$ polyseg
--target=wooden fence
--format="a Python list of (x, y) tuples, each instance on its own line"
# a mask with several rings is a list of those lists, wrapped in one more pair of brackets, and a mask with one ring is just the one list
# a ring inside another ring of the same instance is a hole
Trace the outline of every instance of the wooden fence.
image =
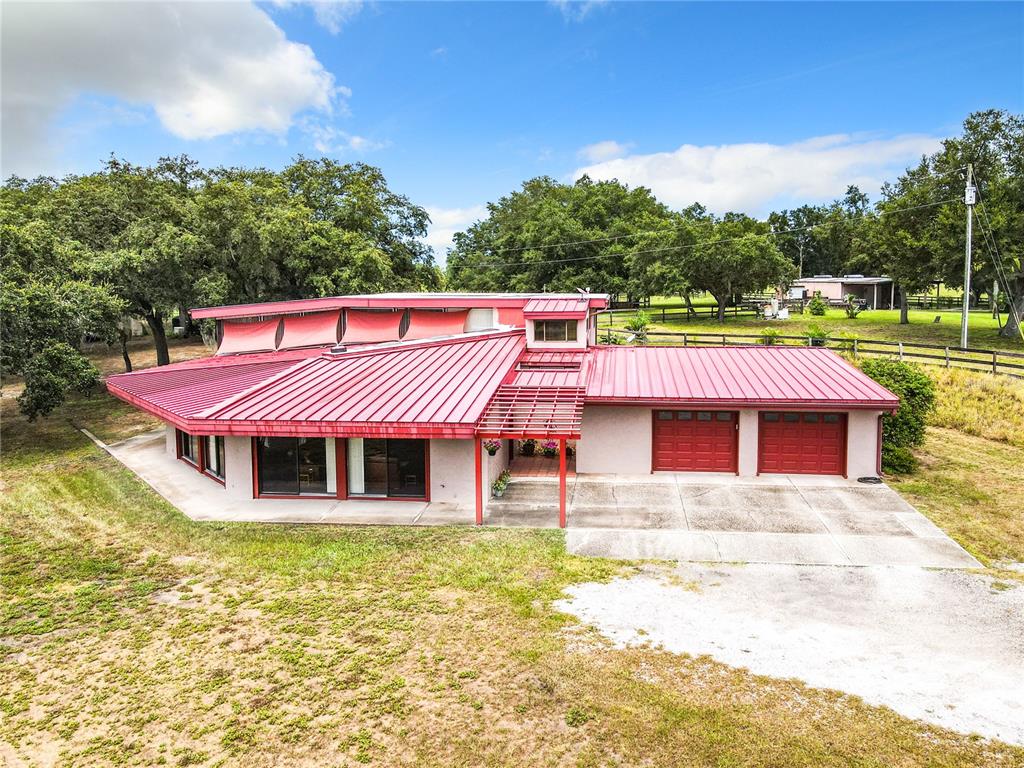
[[(808, 336), (779, 336), (772, 337), (770, 345), (824, 346), (854, 357), (883, 357), (905, 361), (990, 372), (1024, 378), (1024, 353), (1008, 352), (999, 350), (953, 347), (929, 344), (853, 338), (816, 339)], [(684, 346), (760, 346), (769, 343), (760, 334), (697, 333), (649, 331), (647, 335), (648, 343), (665, 343)], [(631, 332), (613, 328), (600, 330), (599, 341), (610, 334), (623, 338), (631, 337)]]
[[(616, 316), (632, 317), (639, 311), (645, 312), (653, 322), (663, 323), (670, 322), (686, 322), (703, 318), (713, 319), (717, 317), (717, 306), (694, 306), (692, 312), (682, 304), (678, 306), (664, 306), (635, 309), (614, 309), (601, 311), (600, 315), (606, 318), (603, 322), (599, 319), (599, 325), (614, 326)], [(725, 317), (747, 317), (756, 318), (758, 314), (757, 305), (744, 303), (743, 304), (726, 308)]]

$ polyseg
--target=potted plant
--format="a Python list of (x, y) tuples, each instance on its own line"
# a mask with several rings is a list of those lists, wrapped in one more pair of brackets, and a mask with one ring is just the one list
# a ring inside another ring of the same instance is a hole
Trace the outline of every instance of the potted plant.
[(488, 439), (482, 442), (483, 447), (490, 456), (495, 456), (501, 446), (501, 442), (496, 439)]
[(501, 472), (497, 478), (492, 484), (492, 492), (493, 496), (499, 498), (503, 496), (509, 482), (511, 476), (509, 470), (506, 469)]
[(830, 334), (818, 325), (809, 325), (806, 331), (810, 346), (814, 346), (821, 347), (825, 346)]
[(544, 456), (551, 458), (558, 455), (558, 443), (554, 440), (547, 440), (542, 443), (542, 449)]
[(529, 438), (527, 439), (521, 440), (519, 446), (521, 455), (529, 457), (534, 455), (536, 450), (537, 442), (535, 439)]

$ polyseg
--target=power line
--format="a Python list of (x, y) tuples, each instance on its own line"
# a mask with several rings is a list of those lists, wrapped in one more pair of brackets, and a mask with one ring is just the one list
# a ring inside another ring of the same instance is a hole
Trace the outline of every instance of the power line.
[(997, 246), (992, 225), (980, 193), (976, 186), (979, 205), (979, 221), (985, 242), (990, 249), (996, 271), (997, 281), (1002, 283), (1007, 296), (1010, 313), (1017, 325), (1018, 332), (1024, 340), (1024, 326), (1015, 306), (1015, 297)]
[[(657, 248), (636, 250), (621, 254), (606, 254), (531, 261), (527, 262), (497, 262), (462, 265), (476, 269), (485, 268), (530, 267), (537, 265), (575, 262), (597, 260), (619, 255), (624, 257), (669, 251), (684, 250), (710, 245), (737, 241), (751, 237), (770, 237), (807, 231), (828, 226), (828, 222), (808, 226), (762, 233), (749, 233), (740, 237), (725, 238), (684, 245), (665, 246)], [(547, 245), (529, 246), (521, 248), (496, 250), (491, 253), (498, 253), (515, 250), (519, 251), (587, 244), (613, 239), (622, 239), (628, 235)], [(879, 217), (896, 213), (902, 213), (957, 202), (959, 198), (945, 200), (911, 207), (880, 211)], [(661, 230), (630, 235), (637, 236), (648, 234), (665, 234), (674, 230)]]

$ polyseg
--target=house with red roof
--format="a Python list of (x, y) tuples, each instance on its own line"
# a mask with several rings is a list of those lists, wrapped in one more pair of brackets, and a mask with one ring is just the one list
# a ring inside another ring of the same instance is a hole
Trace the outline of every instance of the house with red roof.
[[(598, 344), (597, 319), (608, 298), (597, 294), (394, 293), (193, 309), (192, 317), (216, 322), (216, 355), (108, 378), (109, 392), (158, 417), (166, 424), (167, 461), (182, 461), (209, 479), (210, 493), (239, 498), (372, 500), (447, 502), (473, 510), (480, 525), (494, 480), (507, 468), (558, 477), (560, 524), (564, 526), (568, 473), (616, 475), (686, 472), (728, 473), (741, 478), (765, 473), (870, 477), (880, 472), (881, 415), (898, 407), (898, 398), (830, 350), (818, 347), (723, 347), (627, 346)], [(523, 443), (545, 443), (556, 458), (523, 457)]]

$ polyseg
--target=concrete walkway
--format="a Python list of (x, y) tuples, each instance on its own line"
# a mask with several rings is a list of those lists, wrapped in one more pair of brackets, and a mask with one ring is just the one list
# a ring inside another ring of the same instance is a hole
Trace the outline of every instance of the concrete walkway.
[[(950, 568), (981, 567), (977, 561), (887, 486), (865, 486), (846, 479), (775, 475), (741, 479), (729, 474), (689, 473), (662, 473), (637, 476), (585, 475), (569, 480), (567, 550), (574, 554), (629, 559), (661, 559), (685, 561), (841, 565), (887, 565)], [(166, 452), (162, 430), (106, 447), (108, 451), (191, 519), (245, 522), (371, 525), (473, 525), (473, 506), (442, 503), (321, 499), (283, 500), (238, 498), (182, 462), (171, 459)], [(484, 519), (486, 526), (557, 527), (557, 479), (524, 477), (511, 483), (504, 498), (489, 502)]]

